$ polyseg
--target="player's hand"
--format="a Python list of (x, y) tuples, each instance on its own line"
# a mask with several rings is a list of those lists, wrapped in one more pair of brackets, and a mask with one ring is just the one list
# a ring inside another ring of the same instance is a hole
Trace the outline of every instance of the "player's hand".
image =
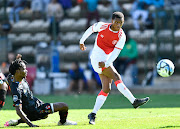
[(22, 55), (21, 54), (17, 54), (16, 59), (20, 59), (21, 61)]
[(84, 44), (80, 44), (80, 46), (79, 46), (82, 51), (86, 50), (86, 48)]
[(99, 68), (104, 68), (105, 67), (105, 63), (103, 62), (99, 62)]

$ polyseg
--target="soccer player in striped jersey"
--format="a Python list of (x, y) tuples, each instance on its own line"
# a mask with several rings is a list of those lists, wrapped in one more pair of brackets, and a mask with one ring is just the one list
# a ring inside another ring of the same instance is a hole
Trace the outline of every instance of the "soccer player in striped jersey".
[(106, 23), (100, 22), (96, 23), (88, 28), (85, 32), (80, 40), (80, 48), (82, 51), (86, 50), (85, 44), (84, 43), (87, 38), (93, 33), (96, 32), (98, 33), (96, 38), (95, 41), (94, 47), (92, 51), (91, 57), (91, 63), (95, 71), (99, 74), (102, 84), (102, 89), (98, 95), (92, 112), (88, 115), (89, 120), (90, 118), (89, 124), (95, 124), (95, 120), (97, 111), (101, 108), (105, 101), (111, 89), (111, 84), (113, 79), (118, 90), (130, 101), (134, 108), (137, 108), (142, 105), (148, 102), (149, 101), (149, 97), (144, 98), (140, 99), (135, 98), (133, 95), (124, 84), (119, 73), (116, 70), (113, 65), (114, 60), (116, 59), (123, 48), (124, 45), (126, 40), (126, 36), (122, 28), (124, 21), (124, 17), (123, 13), (119, 12), (114, 12), (112, 16), (112, 23)]

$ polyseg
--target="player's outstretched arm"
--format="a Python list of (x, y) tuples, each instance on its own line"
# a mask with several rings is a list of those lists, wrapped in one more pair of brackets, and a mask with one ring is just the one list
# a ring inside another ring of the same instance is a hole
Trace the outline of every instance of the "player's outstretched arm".
[(111, 64), (112, 63), (113, 63), (120, 53), (124, 46), (126, 39), (126, 37), (124, 33), (123, 34), (122, 36), (115, 46), (114, 50), (112, 51), (111, 55), (107, 61), (105, 62), (105, 66), (106, 68), (110, 66)]
[(110, 65), (110, 64), (114, 62), (114, 61), (118, 56), (120, 52), (120, 50), (116, 49), (112, 52), (112, 53), (109, 59), (107, 60), (109, 61), (103, 62), (99, 62), (99, 68), (104, 68), (104, 67), (108, 68)]
[(105, 62), (105, 67), (108, 68), (109, 67), (111, 63), (113, 63), (118, 56), (121, 51), (121, 50), (115, 48), (112, 53), (108, 60)]
[(85, 32), (81, 38), (80, 40), (80, 44), (84, 44), (85, 40), (93, 33), (94, 33), (92, 28), (94, 27), (90, 26)]
[(20, 106), (16, 106), (16, 112), (18, 115), (23, 121), (29, 125), (29, 127), (40, 127), (37, 125), (32, 124), (32, 122), (27, 118), (25, 114), (22, 110), (22, 105), (18, 105)]

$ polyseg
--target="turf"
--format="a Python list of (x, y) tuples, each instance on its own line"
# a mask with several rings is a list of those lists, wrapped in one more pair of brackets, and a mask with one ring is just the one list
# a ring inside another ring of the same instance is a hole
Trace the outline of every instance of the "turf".
[[(54, 129), (58, 128), (67, 129), (151, 129), (180, 128), (180, 95), (136, 95), (136, 97), (142, 97), (149, 96), (151, 99), (147, 104), (138, 109), (133, 109), (132, 106), (126, 98), (121, 95), (113, 95), (111, 94), (108, 98), (102, 109), (98, 112), (96, 120), (96, 125), (89, 125), (88, 122), (87, 116), (92, 110), (96, 97), (96, 95), (64, 96), (36, 96), (41, 99), (45, 102), (66, 102), (69, 106), (70, 110), (69, 111), (68, 119), (75, 121), (79, 124), (76, 126), (62, 126), (60, 127), (56, 125), (59, 119), (58, 113), (51, 114), (47, 119), (34, 122), (32, 123), (39, 125), (39, 129)], [(19, 119), (12, 105), (12, 100), (11, 96), (7, 96), (6, 104), (2, 111), (0, 111), (0, 128), (3, 128), (3, 124), (8, 120), (13, 119)], [(28, 128), (27, 124), (22, 124), (15, 127), (10, 128)]]

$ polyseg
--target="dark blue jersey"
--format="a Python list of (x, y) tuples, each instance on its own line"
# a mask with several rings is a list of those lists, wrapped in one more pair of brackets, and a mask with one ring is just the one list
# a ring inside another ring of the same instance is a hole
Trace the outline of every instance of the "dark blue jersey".
[(13, 100), (13, 104), (14, 102), (13, 106), (17, 106), (22, 105), (22, 109), (25, 114), (27, 115), (33, 113), (39, 112), (39, 108), (43, 103), (42, 101), (34, 97), (33, 96), (32, 92), (30, 91), (28, 82), (24, 79), (20, 82), (15, 82), (14, 79), (13, 75), (9, 74), (7, 79), (11, 89)]

